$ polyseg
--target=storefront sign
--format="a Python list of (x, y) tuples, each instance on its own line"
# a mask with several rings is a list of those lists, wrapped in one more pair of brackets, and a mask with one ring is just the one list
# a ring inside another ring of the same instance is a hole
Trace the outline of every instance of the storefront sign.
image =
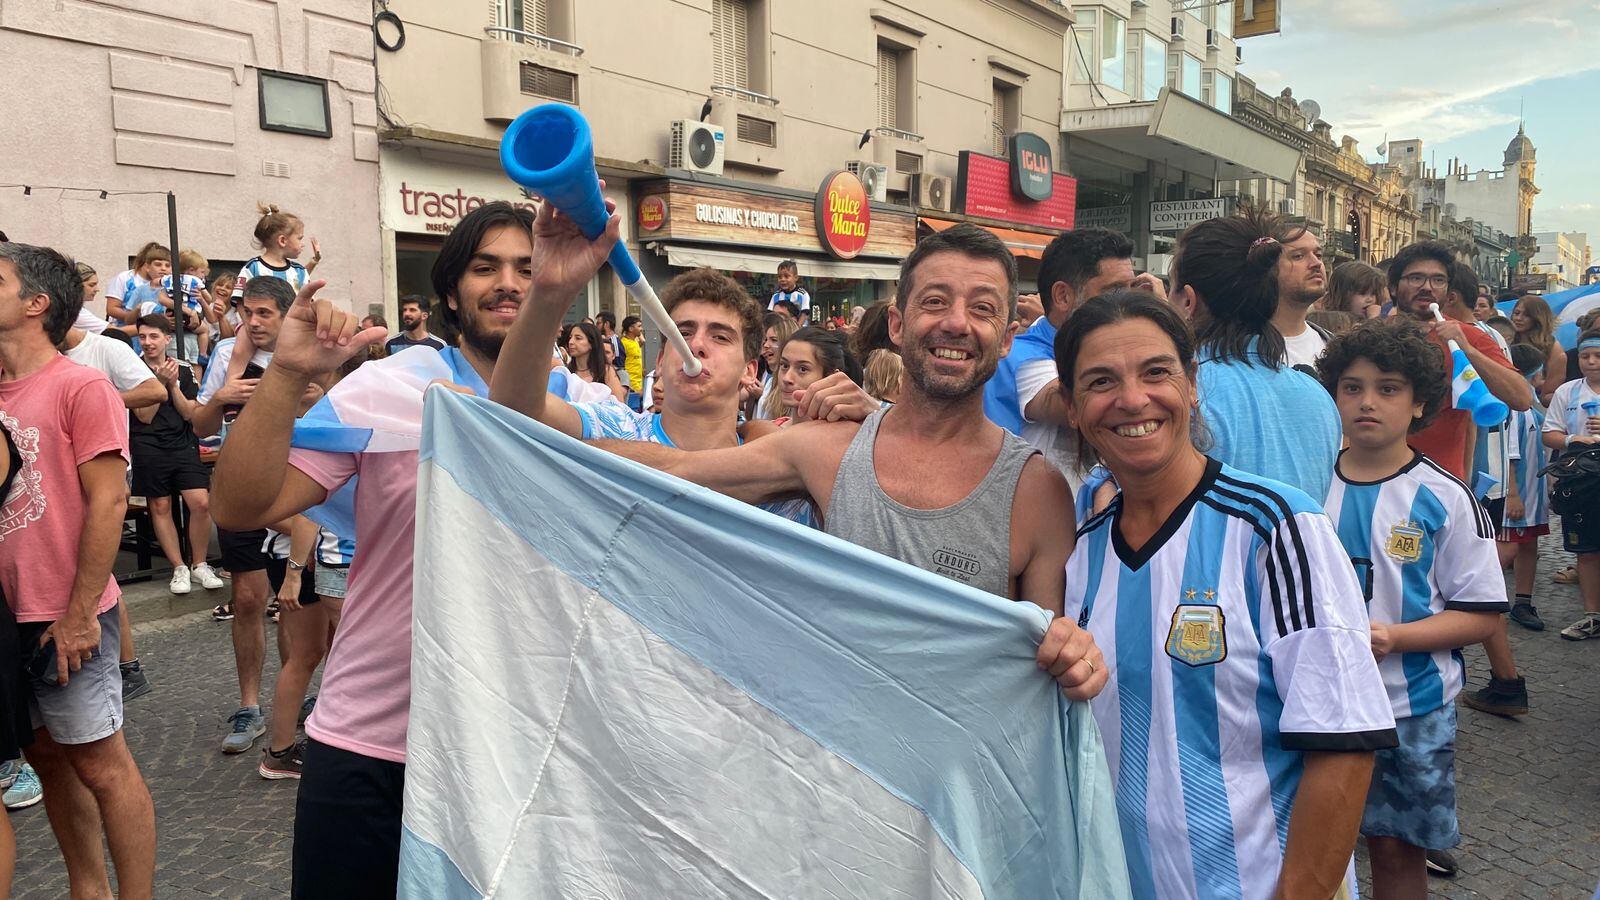
[(1150, 228), (1151, 232), (1172, 233), (1180, 232), (1195, 224), (1228, 215), (1230, 211), (1230, 198), (1215, 198), (1209, 199), (1153, 202), (1150, 207)]
[(1073, 177), (1051, 172), (1051, 189), (1047, 199), (1040, 201), (1021, 198), (1013, 191), (1013, 167), (1011, 161), (970, 151), (962, 151), (959, 155), (957, 189), (955, 210), (964, 214), (1053, 229), (1070, 229), (1074, 227), (1077, 183)]
[(665, 225), (667, 212), (665, 202), (658, 196), (646, 197), (639, 205), (638, 210), (639, 227), (642, 232), (656, 232)]
[(1016, 163), (1011, 168), (1011, 184), (1013, 193), (1021, 199), (1042, 202), (1051, 198), (1053, 191), (1053, 166), (1051, 146), (1043, 137), (1030, 133), (1019, 132), (1010, 137), (1008, 143), (1008, 157)]
[(838, 178), (837, 172), (824, 182), (816, 195), (774, 191), (751, 191), (700, 180), (663, 180), (635, 184), (638, 232), (655, 240), (774, 249), (785, 254), (828, 253), (844, 260), (860, 256), (898, 259), (910, 252), (915, 240), (915, 218), (908, 210), (901, 214), (871, 207), (859, 181), (853, 176)]
[(383, 151), (381, 164), (383, 175), (383, 226), (398, 232), (424, 234), (448, 234), (464, 215), (492, 201), (504, 200), (518, 207), (535, 210), (538, 204), (522, 195), (517, 187), (499, 170), (460, 164), (441, 163), (404, 149)]
[(1084, 209), (1080, 208), (1076, 212), (1075, 228), (1102, 228), (1125, 233), (1132, 230), (1132, 210), (1130, 205), (1115, 206)]
[(866, 245), (871, 223), (871, 213), (865, 189), (857, 176), (841, 169), (832, 173), (825, 178), (818, 190), (815, 203), (816, 228), (823, 247), (832, 256), (842, 259), (851, 259), (858, 255)]

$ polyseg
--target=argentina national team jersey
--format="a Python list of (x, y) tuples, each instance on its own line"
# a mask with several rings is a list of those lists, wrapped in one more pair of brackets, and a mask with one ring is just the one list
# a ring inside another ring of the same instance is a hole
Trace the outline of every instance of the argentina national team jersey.
[(293, 260), (288, 260), (282, 268), (273, 266), (257, 256), (245, 263), (238, 274), (231, 298), (236, 300), (242, 298), (245, 285), (251, 278), (263, 276), (277, 277), (286, 281), (297, 292), (308, 282), (309, 276), (304, 266)]
[(1396, 746), (1394, 723), (1373, 657), (1359, 586), (1330, 524), (1310, 498), (1297, 489), (1208, 460), (1203, 479), (1143, 548), (1132, 550), (1119, 531), (1120, 498), (1082, 527), (1066, 573), (1065, 614), (1077, 616), (1105, 654), (1109, 683), (1092, 705), (1104, 738), (1134, 895), (1140, 898), (1269, 898), (1276, 890), (1304, 751), (1370, 750)]
[[(1444, 611), (1503, 612), (1509, 608), (1494, 542), (1495, 526), (1462, 482), (1415, 450), (1412, 461), (1389, 478), (1371, 483), (1350, 482), (1337, 472), (1325, 507), (1363, 587), (1371, 620), (1388, 624), (1412, 623)], [(1421, 716), (1450, 704), (1463, 686), (1464, 672), (1459, 651), (1443, 650), (1430, 653), (1389, 654), (1379, 665), (1395, 718)]]
[(1507, 513), (1502, 524), (1507, 528), (1526, 528), (1549, 524), (1548, 478), (1540, 474), (1546, 464), (1547, 451), (1542, 442), (1543, 425), (1546, 413), (1536, 402), (1531, 410), (1513, 411), (1507, 431), (1507, 448), (1512, 476), (1525, 511), (1522, 517), (1514, 519)]

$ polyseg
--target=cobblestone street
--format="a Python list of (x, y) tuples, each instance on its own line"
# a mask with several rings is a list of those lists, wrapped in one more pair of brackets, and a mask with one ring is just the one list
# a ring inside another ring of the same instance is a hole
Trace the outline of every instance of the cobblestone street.
[[(1512, 643), (1529, 682), (1533, 710), (1524, 720), (1503, 720), (1460, 707), (1457, 767), (1463, 843), (1456, 853), (1462, 871), (1453, 881), (1432, 879), (1433, 896), (1453, 898), (1590, 898), (1600, 877), (1600, 737), (1600, 642), (1566, 642), (1556, 633), (1580, 611), (1576, 587), (1554, 585), (1547, 579), (1561, 561), (1551, 538), (1542, 557), (1536, 602), (1551, 628), (1538, 634), (1512, 626)], [(294, 783), (265, 781), (256, 776), (257, 753), (225, 757), (217, 749), (233, 706), (235, 684), (228, 627), (194, 612), (136, 626), (139, 651), (157, 690), (129, 707), (127, 735), (154, 794), (159, 828), (157, 895), (165, 899), (286, 897)], [(41, 805), (11, 815), (20, 845), (15, 897), (65, 898), (66, 878)], [(134, 617), (164, 602), (164, 584), (132, 587)], [(1487, 676), (1480, 650), (1468, 650), (1469, 690), (1482, 685)], [(269, 704), (277, 659), (270, 632), (264, 695)]]

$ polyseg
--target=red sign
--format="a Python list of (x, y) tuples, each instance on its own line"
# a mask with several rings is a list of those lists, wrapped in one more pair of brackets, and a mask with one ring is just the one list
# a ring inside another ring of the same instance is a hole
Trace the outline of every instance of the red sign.
[(836, 258), (851, 259), (858, 255), (866, 244), (870, 226), (870, 207), (864, 187), (855, 174), (839, 169), (825, 178), (818, 190), (815, 203), (816, 227), (819, 238), (825, 250)]
[(970, 151), (962, 151), (959, 156), (956, 211), (969, 215), (985, 217), (1021, 224), (1068, 230), (1075, 226), (1077, 179), (1061, 174), (1054, 174), (1052, 190), (1048, 199), (1036, 202), (1017, 198), (1012, 189), (1011, 161)]
[(643, 199), (640, 203), (638, 211), (638, 218), (639, 226), (642, 231), (653, 232), (658, 230), (665, 224), (667, 213), (666, 204), (661, 196), (653, 195)]

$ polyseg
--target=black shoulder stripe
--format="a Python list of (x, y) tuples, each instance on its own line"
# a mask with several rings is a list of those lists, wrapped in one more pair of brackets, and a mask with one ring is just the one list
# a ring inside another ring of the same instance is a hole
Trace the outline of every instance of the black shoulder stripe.
[(1432, 470), (1462, 491), (1469, 508), (1473, 510), (1477, 535), (1481, 538), (1494, 539), (1498, 530), (1487, 512), (1464, 482), (1426, 456), (1422, 456), (1423, 462)]
[[(1282, 542), (1269, 538), (1267, 544), (1269, 569), (1275, 576), (1280, 570), (1284, 580), (1284, 587), (1293, 598), (1297, 593), (1294, 584), (1294, 572)], [(1268, 532), (1276, 532), (1280, 523), (1262, 499), (1238, 494), (1223, 488), (1219, 485), (1213, 488), (1213, 493), (1246, 507), (1254, 508), (1257, 515), (1271, 523), (1272, 527)], [(1290, 629), (1280, 632), (1285, 635), (1291, 630), (1298, 631), (1303, 627), (1303, 620), (1299, 609), (1292, 601), (1287, 608)], [(1275, 552), (1278, 558), (1275, 566), (1272, 557)]]
[[(1202, 497), (1200, 502), (1226, 515), (1249, 522), (1255, 533), (1262, 538), (1264, 546), (1272, 543), (1271, 533), (1249, 511), (1227, 505), (1208, 494)], [(1268, 576), (1267, 580), (1274, 613), (1275, 621), (1280, 637), (1289, 633), (1285, 620), (1285, 614), (1273, 556), (1269, 551), (1267, 558)]]
[(1080, 538), (1087, 533), (1097, 528), (1111, 516), (1120, 506), (1120, 494), (1108, 504), (1105, 509), (1086, 520), (1076, 531), (1076, 537)]
[(1301, 579), (1306, 627), (1316, 627), (1315, 606), (1312, 594), (1312, 580), (1309, 559), (1294, 510), (1281, 495), (1258, 484), (1251, 484), (1220, 474), (1218, 479), (1240, 488), (1252, 490), (1270, 499), (1278, 508), (1282, 521), (1286, 524), (1292, 542)]
[[(1286, 588), (1294, 601), (1289, 604), (1290, 623), (1294, 630), (1316, 626), (1309, 560), (1293, 511), (1282, 497), (1258, 485), (1242, 482), (1225, 475), (1218, 475), (1218, 492), (1225, 492), (1222, 484), (1261, 495), (1260, 497), (1238, 494), (1232, 496), (1237, 500), (1255, 505), (1272, 517), (1277, 535), (1274, 543), (1280, 556), (1280, 564), (1286, 576), (1294, 575), (1298, 577), (1286, 577)], [(1292, 546), (1295, 559), (1291, 562), (1286, 544)], [(1289, 540), (1283, 539), (1286, 531)]]

